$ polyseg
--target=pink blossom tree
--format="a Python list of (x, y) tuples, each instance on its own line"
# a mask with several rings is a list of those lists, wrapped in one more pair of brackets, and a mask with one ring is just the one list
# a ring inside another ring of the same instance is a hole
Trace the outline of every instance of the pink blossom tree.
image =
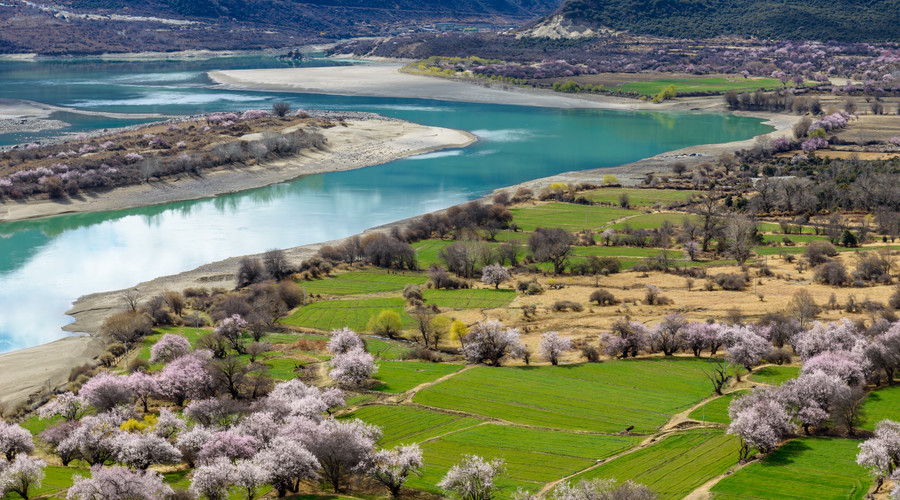
[(355, 349), (365, 350), (365, 346), (362, 340), (357, 333), (350, 329), (346, 328), (332, 330), (331, 338), (327, 344), (328, 351), (333, 355), (343, 354)]
[(550, 361), (552, 365), (558, 365), (559, 357), (566, 352), (572, 350), (572, 341), (568, 338), (560, 337), (558, 332), (553, 331), (542, 334), (539, 347), (541, 356)]
[(58, 415), (69, 421), (80, 419), (83, 415), (86, 408), (83, 400), (71, 392), (66, 392), (58, 395), (52, 400), (40, 408), (38, 412), (40, 417), (48, 419)]
[(205, 496), (210, 500), (226, 500), (228, 497), (228, 489), (234, 482), (234, 465), (227, 459), (221, 457), (208, 464), (200, 466), (195, 469), (193, 478), (191, 483), (190, 490), (196, 497)]
[(226, 458), (232, 461), (240, 459), (250, 459), (257, 453), (259, 446), (259, 442), (253, 437), (239, 434), (232, 430), (225, 430), (214, 433), (208, 441), (203, 446), (197, 455), (197, 460), (201, 463), (212, 463), (221, 458)]
[(245, 494), (247, 500), (253, 500), (259, 495), (259, 489), (270, 481), (269, 469), (261, 465), (255, 461), (245, 459), (236, 461), (234, 466), (233, 479), (233, 484), (241, 489)]
[(373, 454), (369, 468), (369, 475), (388, 489), (394, 498), (400, 498), (400, 490), (410, 475), (419, 475), (424, 463), (421, 450), (417, 444), (411, 445), (401, 445), (389, 450), (379, 450)]
[(13, 461), (19, 453), (30, 453), (34, 448), (33, 440), (30, 432), (16, 424), (8, 424), (0, 419), (0, 452), (5, 456), (7, 461)]
[(244, 330), (248, 327), (248, 322), (242, 318), (239, 314), (235, 314), (220, 321), (214, 330), (214, 334), (221, 336), (230, 342), (234, 350), (240, 354), (244, 353), (243, 334)]
[[(733, 401), (729, 409), (729, 413), (732, 421), (726, 433), (738, 436), (742, 442), (739, 456), (742, 461), (747, 458), (751, 449), (756, 448), (761, 453), (767, 453), (775, 448), (791, 430), (790, 418), (782, 405), (771, 397), (755, 397), (750, 405), (743, 405), (739, 403), (742, 398), (738, 398)], [(735, 408), (741, 408), (735, 412)]]
[(127, 382), (131, 392), (137, 401), (141, 403), (145, 412), (149, 412), (149, 399), (158, 393), (159, 389), (156, 377), (145, 372), (137, 371), (128, 376)]
[(498, 490), (495, 481), (496, 477), (505, 471), (505, 464), (503, 459), (495, 459), (489, 462), (476, 455), (464, 455), (463, 460), (452, 467), (437, 485), (447, 492), (453, 494), (463, 500), (491, 500)]
[(116, 457), (117, 445), (115, 438), (121, 433), (119, 426), (124, 420), (109, 414), (87, 416), (81, 419), (79, 426), (75, 428), (69, 436), (57, 445), (57, 450), (67, 455), (76, 456), (92, 465), (104, 463)]
[(235, 431), (243, 435), (250, 436), (257, 440), (261, 445), (266, 445), (278, 436), (281, 426), (279, 422), (275, 420), (273, 413), (266, 411), (261, 411), (252, 413), (243, 418), (235, 428)]
[(806, 361), (801, 370), (801, 374), (809, 374), (819, 371), (838, 377), (849, 385), (862, 385), (865, 381), (866, 368), (864, 358), (859, 354), (853, 352), (841, 351), (827, 351), (814, 356)]
[(846, 386), (843, 380), (835, 376), (827, 374), (821, 371), (816, 371), (788, 381), (779, 390), (779, 398), (786, 406), (790, 414), (802, 427), (807, 435), (810, 435), (810, 426), (820, 427), (830, 418), (832, 407), (838, 399), (841, 392)]
[(752, 371), (752, 367), (757, 364), (771, 351), (772, 347), (769, 341), (751, 329), (744, 327), (735, 326), (730, 328), (731, 333), (728, 337), (727, 350), (727, 359), (732, 362), (742, 366), (746, 368), (748, 372)]
[(520, 358), (524, 355), (525, 347), (519, 339), (519, 329), (506, 327), (498, 321), (493, 320), (479, 322), (460, 340), (463, 344), (463, 353), (469, 363), (476, 363), (487, 361), (493, 366), (500, 366), (501, 360), (505, 358)]
[(612, 330), (609, 334), (605, 334), (601, 336), (602, 341), (607, 355), (619, 357), (623, 359), (629, 356), (635, 357), (639, 352), (648, 346), (649, 329), (640, 322), (623, 320), (618, 320), (612, 326)]
[(364, 472), (365, 464), (374, 450), (376, 441), (380, 438), (381, 432), (379, 428), (365, 423), (358, 419), (350, 420), (337, 420), (330, 418), (322, 421), (315, 432), (305, 435), (304, 444), (318, 461), (322, 469), (321, 474), (324, 479), (331, 484), (335, 492), (339, 492), (346, 477), (351, 474)]
[(133, 433), (122, 433), (115, 436), (116, 460), (121, 463), (130, 467), (143, 470), (154, 464), (175, 464), (181, 460), (181, 454), (168, 440), (153, 434)]
[(679, 331), (682, 345), (691, 350), (695, 357), (699, 357), (702, 351), (706, 349), (710, 349), (713, 344), (718, 333), (717, 326), (703, 322), (690, 322), (683, 326)]
[(553, 500), (583, 500), (587, 499), (608, 500), (654, 500), (658, 497), (650, 489), (643, 485), (629, 481), (618, 483), (614, 478), (606, 479), (583, 480), (573, 483), (562, 483), (552, 490), (549, 497)]
[(160, 373), (158, 383), (159, 390), (161, 395), (172, 400), (179, 406), (183, 406), (186, 399), (200, 397), (206, 392), (206, 388), (210, 386), (212, 381), (205, 367), (208, 360), (194, 352), (193, 354), (181, 356), (170, 362)]
[(810, 330), (796, 334), (794, 338), (794, 346), (801, 359), (805, 361), (820, 353), (827, 351), (851, 351), (861, 338), (861, 334), (853, 323), (845, 318), (840, 321), (824, 324), (816, 322)]
[(882, 420), (876, 426), (874, 436), (859, 444), (859, 452), (856, 460), (859, 465), (869, 470), (871, 474), (877, 478), (877, 485), (876, 492), (881, 486), (885, 477), (895, 472), (900, 466), (900, 423), (890, 420)]
[(131, 384), (129, 382), (129, 377), (116, 375), (106, 372), (101, 372), (84, 383), (79, 391), (79, 396), (86, 402), (101, 412), (109, 410), (119, 405), (123, 405), (130, 404), (134, 397)]
[(687, 321), (680, 315), (676, 313), (670, 313), (664, 317), (660, 323), (650, 332), (648, 339), (652, 350), (657, 351), (662, 351), (665, 356), (670, 356), (682, 348), (682, 337), (680, 333), (681, 329), (687, 325)]
[(173, 412), (167, 408), (161, 408), (156, 422), (150, 430), (155, 435), (167, 440), (172, 441), (176, 439), (180, 432), (184, 431), (187, 427), (184, 421)]
[(256, 464), (266, 470), (270, 481), (280, 497), (284, 496), (288, 491), (297, 492), (296, 484), (304, 480), (314, 480), (319, 477), (317, 471), (320, 466), (318, 461), (312, 453), (305, 448), (298, 440), (285, 437), (279, 437), (274, 439), (252, 459)]
[(343, 395), (338, 389), (329, 389), (324, 391), (312, 386), (308, 386), (298, 379), (278, 383), (264, 400), (258, 406), (258, 410), (271, 412), (276, 420), (283, 420), (291, 416), (298, 416), (317, 421), (321, 418), (321, 414), (330, 408), (343, 404)]
[(65, 449), (58, 448), (58, 445), (66, 439), (79, 425), (79, 421), (65, 421), (49, 427), (40, 433), (41, 440), (50, 445), (51, 449), (61, 460), (63, 466), (67, 466), (73, 459), (77, 458), (77, 450), (73, 448)]
[(177, 438), (175, 444), (182, 456), (189, 466), (193, 467), (198, 460), (198, 455), (200, 452), (213, 437), (214, 431), (205, 427), (199, 425), (180, 433)]
[(164, 334), (156, 343), (151, 346), (151, 352), (150, 363), (168, 363), (176, 358), (189, 353), (191, 349), (191, 345), (187, 339), (181, 335), (169, 334)]
[(174, 493), (171, 487), (164, 483), (162, 477), (159, 473), (150, 471), (133, 471), (120, 466), (106, 468), (96, 465), (91, 468), (91, 478), (87, 479), (78, 475), (73, 476), (74, 484), (68, 489), (67, 500), (117, 500), (121, 499), (138, 500), (164, 500), (168, 498)]
[(370, 354), (361, 349), (356, 348), (344, 353), (333, 356), (329, 363), (332, 368), (328, 375), (334, 380), (340, 383), (352, 386), (359, 386), (377, 372), (378, 368), (374, 363), (374, 357)]
[(0, 474), (0, 494), (12, 493), (16, 493), (25, 500), (30, 498), (33, 490), (40, 487), (45, 476), (44, 468), (47, 466), (44, 460), (38, 459), (24, 455), (19, 457), (13, 462), (5, 467)]
[(508, 269), (498, 263), (483, 266), (482, 273), (482, 282), (489, 285), (494, 285), (497, 290), (500, 284), (504, 283), (510, 279), (510, 274)]

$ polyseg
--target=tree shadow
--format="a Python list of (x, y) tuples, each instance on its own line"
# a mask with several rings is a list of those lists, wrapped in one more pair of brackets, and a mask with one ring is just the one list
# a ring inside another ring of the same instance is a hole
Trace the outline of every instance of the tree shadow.
[(789, 442), (765, 458), (761, 463), (766, 466), (786, 466), (792, 464), (798, 456), (812, 449), (807, 444), (805, 439), (796, 439)]

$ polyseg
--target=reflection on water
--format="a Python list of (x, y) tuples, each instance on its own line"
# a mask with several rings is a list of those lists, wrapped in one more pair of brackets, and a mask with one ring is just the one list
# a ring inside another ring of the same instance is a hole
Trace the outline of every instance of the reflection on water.
[[(481, 141), (463, 150), (442, 151), (407, 160), (351, 171), (309, 176), (287, 183), (214, 198), (111, 212), (56, 217), (0, 225), (0, 351), (34, 345), (58, 338), (71, 301), (83, 294), (124, 288), (155, 277), (176, 273), (231, 256), (324, 241), (357, 233), (367, 228), (443, 208), (487, 194), (495, 188), (567, 171), (617, 165), (688, 145), (744, 139), (768, 130), (758, 120), (728, 116), (681, 113), (647, 113), (531, 108), (405, 99), (384, 99), (294, 94), (234, 92), (198, 88), (190, 75), (198, 71), (189, 64), (154, 63), (141, 70), (152, 77), (142, 81), (122, 71), (132, 65), (90, 63), (87, 67), (59, 65), (58, 81), (74, 78), (104, 82), (95, 86), (61, 86), (53, 95), (46, 86), (37, 91), (19, 84), (19, 93), (40, 92), (46, 102), (63, 105), (91, 101), (97, 111), (181, 114), (233, 108), (235, 103), (195, 104), (208, 95), (247, 95), (259, 99), (251, 105), (268, 107), (273, 102), (286, 99), (296, 108), (372, 111), (421, 123), (473, 131)], [(138, 104), (134, 95), (156, 90), (134, 89), (148, 81), (166, 84), (166, 91), (185, 97), (168, 103)], [(9, 77), (0, 61), (0, 97), (15, 94), (1, 84)], [(25, 82), (38, 78), (19, 66), (12, 77)], [(44, 71), (38, 62), (35, 73)]]

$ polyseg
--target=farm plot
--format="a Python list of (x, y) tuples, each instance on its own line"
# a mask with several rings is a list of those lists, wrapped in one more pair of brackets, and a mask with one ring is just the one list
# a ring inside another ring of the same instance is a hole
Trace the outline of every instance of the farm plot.
[(385, 299), (339, 300), (315, 302), (300, 308), (292, 314), (279, 320), (280, 323), (320, 330), (329, 330), (347, 327), (357, 331), (366, 330), (366, 325), (370, 318), (377, 315), (383, 310), (392, 310), (399, 313), (404, 322), (404, 327), (412, 326), (412, 321), (404, 310), (404, 300), (400, 298), (386, 298)]
[(900, 421), (900, 386), (892, 386), (875, 390), (870, 392), (863, 403), (862, 407), (864, 420), (861, 426), (863, 429), (874, 430), (878, 422), (884, 419), (890, 419), (896, 421)]
[(863, 499), (872, 481), (864, 469), (855, 463), (858, 442), (853, 440), (826, 438), (801, 438), (787, 443), (760, 462), (754, 463), (725, 478), (713, 487), (714, 499), (756, 498), (777, 499), (800, 499), (804, 498), (829, 499)]
[(423, 476), (410, 482), (410, 486), (432, 490), (451, 466), (460, 461), (463, 454), (475, 454), (486, 459), (503, 458), (508, 472), (497, 482), (501, 489), (501, 497), (509, 497), (519, 488), (536, 492), (546, 483), (570, 475), (595, 464), (597, 460), (609, 457), (636, 445), (640, 438), (632, 436), (606, 436), (588, 435), (486, 424), (446, 435), (422, 445), (426, 466)]
[(368, 423), (380, 426), (383, 432), (382, 438), (378, 441), (381, 447), (388, 448), (401, 444), (407, 444), (424, 441), (441, 435), (477, 425), (483, 422), (479, 419), (408, 406), (373, 405), (361, 407), (345, 418), (358, 418)]
[(513, 214), (515, 222), (521, 230), (532, 232), (538, 227), (545, 227), (550, 228), (561, 227), (570, 232), (576, 232), (586, 228), (595, 229), (606, 225), (615, 219), (639, 213), (633, 210), (559, 203), (552, 203), (531, 208), (515, 208), (510, 210)]
[(520, 424), (559, 429), (604, 432), (618, 432), (633, 424), (635, 434), (650, 432), (661, 426), (674, 414), (701, 400), (712, 391), (703, 371), (708, 360), (691, 358), (668, 359), (613, 361), (597, 364), (508, 368), (478, 367), (459, 374), (450, 379), (422, 390), (415, 396), (414, 401), (424, 405), (463, 411)]
[(351, 272), (337, 275), (332, 278), (298, 282), (298, 284), (304, 286), (307, 293), (314, 294), (349, 295), (396, 291), (402, 290), (408, 284), (423, 284), (428, 280), (424, 275), (416, 273), (412, 274), (394, 274), (376, 270), (369, 271)]
[(572, 480), (615, 478), (620, 481), (632, 480), (645, 485), (656, 493), (660, 499), (671, 499), (682, 498), (707, 481), (725, 472), (737, 463), (738, 453), (740, 446), (738, 437), (730, 436), (719, 430), (700, 430), (685, 432), (671, 435), (654, 444), (623, 456), (577, 476)]
[(774, 89), (781, 88), (782, 84), (779, 80), (771, 78), (745, 78), (737, 77), (672, 78), (668, 78), (645, 81), (628, 82), (616, 87), (608, 87), (604, 90), (624, 92), (634, 92), (642, 95), (653, 96), (658, 94), (670, 85), (674, 86), (678, 94), (704, 92), (721, 93), (729, 90), (748, 91), (762, 89)]
[(383, 361), (378, 363), (378, 372), (373, 377), (383, 383), (373, 390), (388, 393), (401, 393), (411, 389), (423, 383), (432, 381), (461, 369), (463, 365), (424, 362), (418, 361)]
[(504, 307), (514, 300), (516, 296), (516, 292), (512, 290), (478, 289), (470, 289), (466, 290), (425, 290), (423, 294), (426, 303), (430, 305), (435, 305), (442, 308), (497, 308)]
[(374, 355), (377, 359), (394, 360), (399, 359), (402, 354), (409, 349), (409, 344), (398, 341), (390, 340), (369, 335), (362, 336), (366, 346), (366, 351)]
[(752, 381), (773, 385), (779, 385), (799, 375), (800, 368), (795, 366), (766, 366), (755, 370), (749, 377)]
[(661, 226), (664, 221), (667, 221), (673, 225), (681, 225), (684, 219), (687, 218), (691, 220), (695, 223), (699, 221), (699, 217), (681, 213), (656, 213), (650, 214), (638, 215), (612, 225), (613, 229), (620, 231), (629, 226), (634, 229), (652, 229)]
[(749, 392), (745, 390), (739, 390), (716, 398), (691, 412), (689, 418), (699, 421), (726, 424), (730, 424), (730, 419), (728, 413), (728, 408), (732, 400)]
[(581, 193), (581, 195), (594, 202), (619, 204), (621, 195), (626, 193), (630, 205), (634, 206), (651, 207), (658, 203), (669, 204), (675, 202), (681, 202), (686, 200), (692, 196), (700, 193), (699, 191), (666, 189), (641, 189), (619, 188), (602, 188)]

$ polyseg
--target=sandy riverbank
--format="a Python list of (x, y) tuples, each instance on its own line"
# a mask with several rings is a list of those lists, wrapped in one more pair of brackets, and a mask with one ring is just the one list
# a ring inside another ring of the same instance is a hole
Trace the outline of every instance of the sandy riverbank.
[(46, 130), (54, 130), (71, 126), (67, 123), (49, 118), (54, 112), (66, 112), (90, 116), (100, 116), (118, 119), (142, 119), (171, 118), (163, 115), (150, 113), (138, 114), (115, 113), (88, 111), (51, 105), (32, 101), (0, 98), (0, 134), (27, 132), (36, 132)]
[(356, 121), (348, 120), (346, 125), (321, 130), (327, 141), (325, 150), (309, 151), (292, 158), (238, 169), (221, 169), (205, 173), (202, 177), (186, 176), (119, 188), (104, 192), (92, 192), (75, 199), (69, 198), (61, 201), (47, 200), (35, 200), (23, 202), (8, 201), (0, 202), (0, 222), (5, 222), (72, 213), (107, 211), (203, 198), (266, 186), (295, 179), (301, 176), (329, 172), (348, 170), (386, 163), (397, 159), (441, 149), (465, 147), (477, 139), (469, 133), (443, 128), (425, 126), (396, 120), (369, 119)]
[(561, 108), (639, 110), (687, 110), (720, 111), (725, 110), (721, 98), (683, 98), (656, 104), (638, 100), (604, 95), (582, 94), (562, 94), (546, 90), (526, 88), (477, 80), (471, 82), (416, 75), (400, 72), (404, 64), (396, 62), (375, 62), (363, 65), (310, 68), (288, 68), (253, 70), (233, 70), (208, 72), (209, 77), (223, 88), (245, 90), (257, 90), (359, 96), (401, 98), (417, 98), (482, 103)]

